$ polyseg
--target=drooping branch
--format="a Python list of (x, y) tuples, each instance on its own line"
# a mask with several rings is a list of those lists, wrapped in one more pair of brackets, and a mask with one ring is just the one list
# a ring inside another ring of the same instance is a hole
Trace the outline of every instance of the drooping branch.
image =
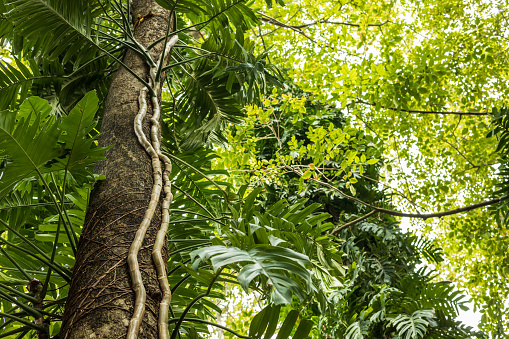
[[(491, 114), (488, 112), (452, 112), (440, 111), (418, 110), (410, 110), (391, 107), (389, 107), (381, 105), (382, 108), (395, 111), (400, 111), (409, 113), (422, 114), (426, 114), (449, 115), (472, 116), (485, 116)], [(377, 102), (369, 102), (362, 100), (358, 100), (354, 103), (358, 103), (371, 106), (377, 106)]]
[[(299, 29), (305, 28), (318, 24), (324, 24), (341, 25), (355, 27), (361, 27), (362, 25), (351, 23), (332, 21), (330, 21), (325, 19), (321, 19), (311, 23), (295, 26), (293, 27), (297, 28), (301, 28)], [(380, 27), (390, 22), (389, 20), (384, 21), (386, 22), (375, 24), (368, 24), (365, 26), (370, 27)]]
[(357, 202), (363, 205), (373, 209), (378, 212), (394, 216), (414, 218), (419, 218), (425, 220), (429, 218), (440, 218), (445, 216), (457, 214), (465, 212), (479, 208), (492, 205), (500, 202), (508, 198), (509, 198), (509, 195), (507, 195), (487, 201), (456, 209), (442, 212), (434, 213), (423, 214), (417, 213), (405, 213), (387, 209), (381, 208), (367, 203), (361, 200), (351, 196), (343, 192), (334, 186), (324, 182), (317, 180), (313, 178), (308, 179), (319, 184), (325, 186), (334, 190), (346, 198)]
[[(431, 218), (440, 218), (445, 216), (457, 214), (483, 207), (493, 205), (509, 198), (509, 194), (504, 196), (487, 201), (443, 212), (422, 214), (420, 213), (406, 213), (382, 208), (372, 205), (345, 193), (336, 187), (328, 183), (316, 179), (311, 176), (308, 180), (329, 188), (335, 191), (347, 199), (354, 201), (381, 213), (394, 216), (413, 218), (419, 218), (425, 220)], [(303, 174), (300, 169), (296, 169), (291, 166), (286, 166), (287, 169), (302, 176)]]

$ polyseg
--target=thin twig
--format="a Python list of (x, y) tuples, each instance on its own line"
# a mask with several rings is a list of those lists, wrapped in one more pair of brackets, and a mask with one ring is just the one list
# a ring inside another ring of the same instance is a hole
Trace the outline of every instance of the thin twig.
[(453, 148), (453, 149), (457, 151), (459, 155), (463, 158), (474, 168), (480, 167), (476, 165), (471, 161), (456, 147), (451, 143), (444, 139), (440, 139), (443, 141)]
[(337, 228), (330, 233), (332, 235), (334, 235), (338, 233), (342, 230), (347, 228), (355, 224), (368, 218), (379, 211), (375, 210), (374, 210), (359, 218), (349, 222)]
[(304, 32), (300, 29), (283, 23), (274, 18), (273, 18), (262, 13), (260, 14), (262, 15), (260, 18), (261, 21), (267, 22), (283, 28), (287, 28), (292, 30), (300, 34), (315, 44), (319, 45), (320, 47), (320, 44), (310, 37)]

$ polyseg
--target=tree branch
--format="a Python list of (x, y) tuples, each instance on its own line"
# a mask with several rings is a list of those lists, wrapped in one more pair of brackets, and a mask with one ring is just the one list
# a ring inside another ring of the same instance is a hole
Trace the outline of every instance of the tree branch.
[[(280, 27), (287, 28), (294, 30), (301, 30), (308, 27), (319, 24), (324, 24), (341, 25), (355, 27), (361, 27), (361, 25), (352, 23), (339, 22), (335, 21), (330, 21), (327, 19), (321, 19), (310, 23), (299, 25), (289, 25), (281, 22), (274, 18), (262, 13), (259, 13), (263, 16), (259, 18), (262, 21), (273, 24)], [(367, 27), (380, 27), (390, 22), (388, 20), (384, 22), (377, 24), (368, 24)]]
[[(400, 109), (392, 107), (380, 106), (381, 107), (385, 109), (396, 111), (401, 111), (410, 113), (423, 114), (430, 114), (449, 115), (453, 115), (468, 116), (466, 115), (475, 116), (485, 116), (491, 114), (488, 112), (450, 112), (438, 111), (416, 110), (412, 110)], [(358, 103), (366, 105), (375, 106), (378, 104), (374, 101), (373, 103), (361, 100), (357, 100), (355, 103)]]
[(414, 218), (419, 218), (425, 220), (429, 218), (440, 218), (444, 216), (452, 215), (461, 213), (465, 212), (486, 206), (492, 205), (500, 202), (508, 198), (509, 198), (509, 194), (504, 196), (487, 201), (456, 209), (442, 212), (434, 213), (423, 214), (417, 213), (405, 213), (386, 209), (374, 206), (359, 199), (349, 195), (343, 192), (334, 186), (324, 182), (318, 180), (313, 178), (309, 178), (308, 180), (315, 182), (321, 185), (325, 186), (334, 190), (346, 198), (357, 202), (363, 205), (373, 209), (381, 213), (394, 216)]
[(347, 228), (355, 224), (368, 218), (379, 211), (375, 210), (374, 210), (359, 218), (349, 222), (337, 228), (330, 233), (332, 235), (334, 235), (338, 233), (342, 230)]
[[(360, 27), (362, 26), (358, 24), (341, 22), (331, 21), (325, 19), (321, 19), (307, 24), (292, 26), (293, 27), (299, 29), (301, 29), (318, 24), (324, 24), (341, 25), (355, 27)], [(387, 19), (385, 22), (377, 24), (370, 24), (366, 25), (369, 27), (380, 27), (390, 22)]]

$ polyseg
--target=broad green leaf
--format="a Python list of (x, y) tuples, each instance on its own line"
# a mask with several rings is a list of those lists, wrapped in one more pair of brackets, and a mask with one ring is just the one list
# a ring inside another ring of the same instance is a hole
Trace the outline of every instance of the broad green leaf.
[(58, 123), (54, 121), (49, 121), (42, 126), (41, 120), (46, 120), (49, 116), (40, 114), (30, 123), (31, 118), (22, 118), (16, 125), (12, 133), (0, 127), (0, 157), (6, 157), (7, 163), (1, 174), (0, 198), (6, 195), (9, 190), (18, 182), (30, 176), (36, 176), (48, 171), (46, 164), (61, 154), (61, 149), (57, 143), (59, 137), (61, 133), (58, 128)]
[(398, 315), (392, 322), (395, 326), (397, 330), (400, 337), (404, 339), (412, 339), (423, 338), (427, 330), (428, 326), (434, 324), (430, 319), (434, 316), (434, 312), (430, 310), (419, 310), (412, 313), (411, 315), (403, 314)]
[(314, 324), (314, 322), (313, 321), (304, 319), (305, 320), (300, 321), (299, 325), (295, 333), (292, 338), (293, 339), (303, 339), (307, 338)]
[(307, 256), (293, 251), (289, 249), (276, 247), (268, 245), (260, 245), (247, 251), (232, 247), (216, 246), (211, 246), (196, 250), (191, 253), (191, 258), (194, 262), (192, 267), (196, 270), (202, 261), (210, 259), (215, 272), (222, 267), (233, 264), (240, 265), (241, 268), (237, 278), (243, 289), (247, 292), (253, 279), (260, 277), (266, 277), (273, 288), (271, 295), (272, 302), (276, 305), (286, 303), (291, 303), (292, 299), (292, 294), (296, 294), (299, 298), (303, 298), (303, 290), (301, 284), (307, 289), (313, 289), (311, 278), (311, 273), (307, 270), (306, 266), (311, 264)]
[(269, 305), (263, 309), (255, 316), (251, 322), (251, 324), (249, 330), (249, 336), (253, 338), (260, 338), (261, 336), (265, 331), (271, 317), (272, 310), (272, 306)]
[(298, 317), (299, 313), (297, 310), (291, 310), (288, 314), (280, 328), (277, 335), (276, 339), (288, 339), (294, 327)]
[(279, 322), (279, 316), (281, 308), (281, 307), (282, 306), (278, 305), (276, 306), (272, 306), (268, 325), (266, 330), (265, 333), (264, 339), (271, 339), (276, 330), (277, 326)]
[(63, 117), (59, 128), (62, 132), (60, 142), (65, 143), (65, 151), (66, 157), (63, 159), (58, 159), (59, 165), (54, 166), (55, 169), (63, 169), (68, 170), (72, 173), (86, 175), (85, 167), (99, 160), (104, 160), (103, 152), (108, 148), (99, 148), (95, 146), (93, 138), (89, 137), (89, 134), (96, 125), (95, 114), (99, 106), (99, 100), (95, 92), (92, 91), (86, 94), (82, 100), (72, 109), (68, 116)]

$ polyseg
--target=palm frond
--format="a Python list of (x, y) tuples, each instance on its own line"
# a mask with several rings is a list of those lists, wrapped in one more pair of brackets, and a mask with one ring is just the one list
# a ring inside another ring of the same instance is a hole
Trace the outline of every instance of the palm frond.
[(200, 30), (209, 25), (217, 27), (228, 25), (228, 21), (234, 26), (248, 28), (258, 21), (255, 14), (246, 3), (246, 0), (198, 0), (194, 1), (186, 0), (181, 1), (167, 0), (156, 0), (158, 4), (169, 10), (175, 9), (178, 12), (187, 14), (195, 24), (194, 25)]
[(45, 0), (14, 0), (6, 3), (6, 17), (11, 22), (14, 33), (23, 37), (23, 50), (25, 55), (35, 57), (43, 55), (53, 58), (63, 55), (64, 62), (74, 55), (84, 51), (96, 45), (91, 37), (92, 17), (89, 2), (81, 0), (73, 1)]
[[(61, 132), (56, 121), (50, 122), (48, 109), (35, 115), (35, 119), (31, 121), (31, 117), (22, 118), (13, 130), (7, 130), (8, 126), (0, 126), (0, 157), (6, 158), (6, 165), (1, 174), (2, 178), (2, 185), (0, 188), (0, 199), (17, 183), (29, 176), (40, 175), (47, 170), (46, 164), (50, 161), (61, 155), (62, 151), (57, 142)], [(45, 119), (49, 122), (44, 124)], [(39, 98), (35, 100), (43, 100)]]

